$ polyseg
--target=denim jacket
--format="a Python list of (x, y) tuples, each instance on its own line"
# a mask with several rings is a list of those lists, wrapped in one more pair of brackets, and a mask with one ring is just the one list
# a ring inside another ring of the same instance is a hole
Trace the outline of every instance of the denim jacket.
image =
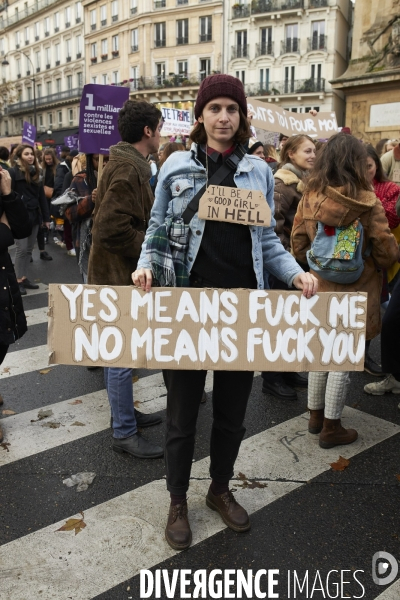
[[(274, 205), (273, 197), (274, 183), (272, 172), (268, 165), (258, 157), (247, 155), (239, 162), (234, 178), (237, 188), (261, 190), (266, 198), (272, 214), (270, 227), (249, 226), (251, 231), (253, 263), (258, 289), (269, 289), (269, 273), (291, 286), (296, 274), (303, 272), (293, 257), (285, 250), (275, 232)], [(155, 193), (155, 200), (137, 268), (152, 269), (146, 255), (146, 239), (169, 217), (180, 217), (190, 201), (206, 182), (206, 170), (197, 157), (197, 144), (193, 143), (189, 152), (174, 152), (161, 168)], [(199, 219), (196, 213), (190, 223), (189, 243), (186, 258), (186, 267), (190, 274), (200, 247), (206, 220)]]

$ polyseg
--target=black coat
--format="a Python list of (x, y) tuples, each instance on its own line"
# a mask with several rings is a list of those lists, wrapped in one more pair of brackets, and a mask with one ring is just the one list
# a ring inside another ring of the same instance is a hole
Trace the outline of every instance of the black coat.
[(49, 206), (44, 191), (43, 182), (38, 183), (34, 182), (29, 183), (26, 181), (24, 172), (17, 167), (13, 167), (10, 171), (12, 182), (12, 188), (20, 197), (28, 211), (31, 223), (31, 226), (42, 221), (46, 222), (50, 222)]
[(0, 196), (0, 217), (5, 211), (11, 230), (4, 224), (0, 222), (0, 345), (9, 345), (22, 336), (28, 330), (20, 292), (15, 273), (8, 250), (10, 246), (14, 244), (14, 238), (21, 239), (28, 237), (31, 232), (31, 228), (28, 211), (19, 196), (13, 192), (7, 196)]
[(71, 169), (68, 161), (63, 161), (57, 165), (56, 170), (54, 188), (53, 198), (57, 198), (62, 195), (63, 189), (64, 177)]

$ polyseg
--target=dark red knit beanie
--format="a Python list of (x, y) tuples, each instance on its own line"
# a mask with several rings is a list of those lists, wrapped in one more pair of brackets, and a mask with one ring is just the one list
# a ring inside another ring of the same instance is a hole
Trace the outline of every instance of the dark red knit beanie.
[(230, 75), (222, 74), (215, 74), (207, 77), (202, 81), (197, 95), (195, 107), (195, 118), (198, 119), (202, 112), (205, 105), (216, 97), (229, 97), (238, 103), (245, 116), (247, 116), (247, 103), (244, 88), (242, 82), (237, 78)]

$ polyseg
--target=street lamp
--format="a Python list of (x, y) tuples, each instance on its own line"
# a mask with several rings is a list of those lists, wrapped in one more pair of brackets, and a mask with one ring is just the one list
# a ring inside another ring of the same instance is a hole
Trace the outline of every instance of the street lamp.
[[(34, 123), (35, 128), (37, 129), (37, 119), (36, 98), (36, 81), (34, 73), (34, 66), (29, 56), (22, 52), (22, 53), (29, 61), (32, 67), (32, 71), (33, 75), (30, 79), (33, 83), (33, 93)], [(2, 62), (2, 66), (7, 66), (10, 64), (9, 63), (6, 56), (5, 56)]]

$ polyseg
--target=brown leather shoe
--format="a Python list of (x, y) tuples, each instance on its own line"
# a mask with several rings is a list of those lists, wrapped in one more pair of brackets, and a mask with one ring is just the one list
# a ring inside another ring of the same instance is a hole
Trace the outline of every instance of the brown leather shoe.
[(358, 434), (356, 430), (352, 429), (347, 430), (341, 426), (341, 419), (332, 420), (324, 418), (323, 428), (320, 434), (319, 441), (319, 447), (326, 449), (332, 448), (338, 445), (345, 445), (350, 444), (357, 440)]
[(218, 512), (226, 525), (230, 528), (237, 532), (243, 532), (249, 530), (251, 526), (249, 517), (246, 511), (235, 499), (231, 491), (226, 492), (220, 495), (216, 496), (209, 490), (206, 499), (206, 503), (209, 508)]
[(188, 518), (188, 511), (187, 502), (186, 500), (180, 504), (170, 507), (167, 524), (165, 531), (165, 537), (168, 544), (175, 550), (185, 550), (191, 545), (192, 539), (192, 534)]
[(318, 434), (322, 431), (324, 419), (324, 409), (320, 409), (316, 410), (309, 409), (310, 417), (308, 425), (308, 432), (314, 434)]

